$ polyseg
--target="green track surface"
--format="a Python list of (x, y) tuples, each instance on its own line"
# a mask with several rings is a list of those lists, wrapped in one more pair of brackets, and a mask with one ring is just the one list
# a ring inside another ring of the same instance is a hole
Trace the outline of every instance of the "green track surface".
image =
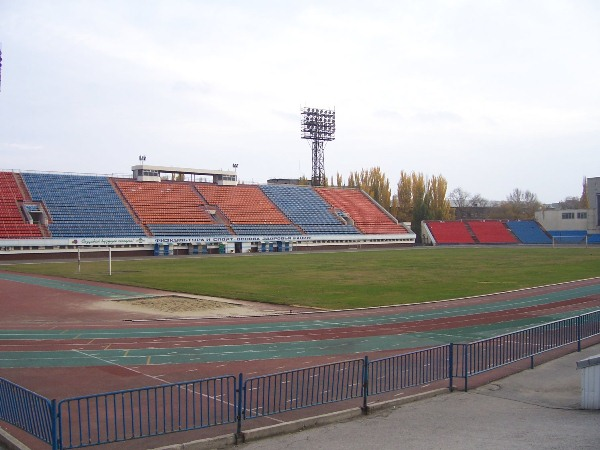
[(123, 300), (144, 297), (155, 297), (156, 295), (143, 294), (116, 288), (99, 286), (88, 284), (73, 282), (66, 279), (62, 280), (23, 275), (12, 273), (0, 272), (0, 280), (4, 280), (31, 285), (90, 295), (117, 300)]
[[(504, 322), (431, 331), (350, 338), (257, 344), (164, 348), (51, 351), (24, 351), (0, 352), (0, 368), (100, 366), (105, 365), (134, 366), (165, 364), (202, 363), (322, 356), (345, 354), (363, 354), (371, 352), (435, 346), (450, 343), (470, 342), (561, 319), (591, 311), (585, 308), (565, 312)], [(512, 310), (529, 306), (550, 304), (569, 299), (600, 294), (600, 285), (577, 287), (543, 295), (532, 295), (515, 300), (461, 307), (451, 307), (438, 310), (386, 315), (386, 308), (379, 314), (367, 317), (344, 318), (327, 320), (312, 319), (296, 322), (279, 322), (233, 326), (216, 325), (212, 326), (130, 329), (89, 330), (1, 331), (0, 336), (1, 340), (45, 340), (121, 338), (133, 339), (147, 337), (197, 336), (236, 333), (248, 334), (270, 332), (297, 331), (305, 333), (314, 330), (380, 325), (473, 315), (489, 312)]]
[(109, 365), (132, 366), (171, 364), (225, 362), (304, 357), (314, 357), (345, 354), (356, 354), (360, 356), (372, 352), (386, 350), (398, 350), (421, 347), (431, 347), (444, 344), (470, 342), (486, 338), (572, 316), (571, 314), (545, 316), (501, 323), (449, 329), (432, 332), (418, 332), (399, 335), (391, 335), (311, 341), (201, 347), (136, 349), (128, 350), (96, 350), (92, 351), (78, 350), (62, 351), (0, 352), (0, 368), (105, 366)]

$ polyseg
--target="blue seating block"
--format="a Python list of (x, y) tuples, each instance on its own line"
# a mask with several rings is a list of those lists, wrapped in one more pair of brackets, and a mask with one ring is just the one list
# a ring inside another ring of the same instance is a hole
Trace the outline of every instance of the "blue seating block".
[(530, 220), (524, 221), (508, 221), (507, 224), (508, 227), (523, 244), (551, 244), (552, 242), (551, 238), (547, 235), (536, 221)]
[(342, 224), (336, 217), (332, 210), (331, 206), (309, 186), (275, 185), (261, 185), (260, 188), (271, 201), (295, 224), (302, 228), (306, 233), (317, 234), (361, 234), (354, 226)]
[(51, 222), (48, 227), (53, 237), (71, 238), (76, 237), (145, 237), (144, 231), (134, 220), (106, 177), (59, 174), (22, 173), (22, 177), (34, 201), (43, 202), (50, 215)]

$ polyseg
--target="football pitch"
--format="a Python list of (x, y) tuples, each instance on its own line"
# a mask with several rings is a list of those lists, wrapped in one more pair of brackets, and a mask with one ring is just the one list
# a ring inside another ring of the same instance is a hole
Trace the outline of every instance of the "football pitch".
[(432, 248), (428, 247), (392, 250), (348, 251), (337, 252), (224, 255), (210, 255), (183, 257), (152, 257), (140, 259), (123, 259), (113, 258), (109, 275), (107, 259), (86, 261), (84, 253), (82, 261), (30, 263), (3, 265), (2, 269), (34, 274), (40, 274), (150, 288), (199, 295), (328, 309), (342, 309), (425, 302), (493, 293), (600, 276), (600, 247), (576, 247), (542, 248), (522, 247)]

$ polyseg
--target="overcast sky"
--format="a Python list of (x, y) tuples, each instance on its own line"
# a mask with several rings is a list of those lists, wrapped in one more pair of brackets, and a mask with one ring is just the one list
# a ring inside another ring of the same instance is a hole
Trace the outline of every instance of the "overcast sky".
[(583, 177), (600, 177), (600, 4), (599, 0), (473, 1), (238, 0), (155, 1), (141, 0), (0, 0), (0, 39), (3, 59), (0, 98), (0, 169), (110, 174), (128, 174), (143, 153), (147, 164), (228, 170), (237, 162), (240, 180), (263, 183), (269, 178), (311, 177), (310, 141), (300, 139), (301, 107), (336, 108), (336, 139), (325, 147), (325, 168), (327, 177), (380, 166), (394, 190), (401, 170), (445, 177), (451, 190), (458, 187), (491, 200), (502, 200), (516, 188), (533, 191), (543, 203), (581, 195)]

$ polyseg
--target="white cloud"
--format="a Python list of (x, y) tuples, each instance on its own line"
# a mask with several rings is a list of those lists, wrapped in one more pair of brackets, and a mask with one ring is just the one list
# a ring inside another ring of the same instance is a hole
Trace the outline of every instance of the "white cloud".
[[(599, 164), (600, 91), (596, 75), (600, 70), (600, 8), (592, 1), (495, 2), (461, 1), (396, 2), (323, 1), (291, 2), (255, 1), (125, 1), (73, 0), (0, 2), (0, 25), (4, 59), (0, 97), (0, 141), (42, 146), (46, 154), (34, 162), (40, 169), (125, 174), (141, 152), (156, 164), (210, 167), (225, 167), (237, 160), (242, 179), (260, 181), (279, 176), (291, 177), (310, 173), (310, 148), (299, 134), (300, 106), (336, 107), (337, 139), (325, 148), (326, 171), (334, 175), (379, 165), (394, 185), (401, 169), (445, 176), (450, 184), (490, 198), (501, 199), (516, 187), (537, 191), (543, 201), (556, 201), (579, 190), (583, 174)], [(31, 155), (0, 145), (3, 167), (33, 168)], [(579, 159), (566, 165), (559, 155)]]

